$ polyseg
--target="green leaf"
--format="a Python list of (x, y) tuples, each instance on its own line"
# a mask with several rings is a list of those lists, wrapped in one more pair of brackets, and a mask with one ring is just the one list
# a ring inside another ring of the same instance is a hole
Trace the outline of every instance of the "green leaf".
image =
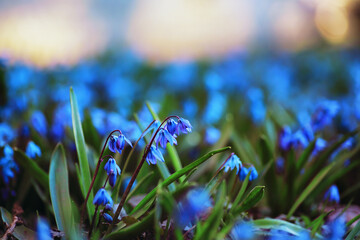
[(42, 169), (40, 168), (36, 162), (28, 157), (24, 152), (17, 148), (14, 148), (14, 152), (16, 161), (27, 171), (31, 174), (31, 176), (43, 186), (46, 190), (47, 192), (49, 189), (49, 177), (47, 173)]
[(244, 201), (239, 207), (235, 209), (234, 213), (237, 214), (246, 211), (257, 204), (263, 197), (264, 196), (264, 192), (265, 186), (257, 186), (255, 187), (254, 187)]
[(251, 172), (252, 171), (249, 171), (246, 177), (243, 182), (238, 194), (233, 203), (231, 208), (230, 212), (233, 212), (237, 206), (240, 202), (243, 196), (248, 185)]
[(289, 219), (300, 205), (309, 195), (321, 182), (328, 173), (336, 163), (337, 162), (333, 162), (333, 163), (324, 168), (323, 170), (318, 173), (318, 174), (304, 190), (295, 202), (291, 208), (288, 214), (287, 213), (287, 218)]
[[(18, 239), (36, 239), (36, 233), (32, 230), (28, 228), (23, 225), (17, 225), (11, 235)], [(0, 207), (0, 213), (2, 222), (9, 226), (10, 226), (13, 220), (13, 218), (12, 214), (2, 207)], [(6, 239), (3, 235), (3, 238), (1, 239)], [(12, 239), (13, 238), (9, 238), (7, 239)]]
[(315, 147), (316, 141), (317, 140), (313, 140), (306, 148), (302, 153), (296, 163), (296, 169), (298, 172), (301, 171), (301, 170), (307, 162), (313, 151)]
[(358, 221), (358, 223), (356, 225), (348, 235), (345, 240), (350, 240), (355, 239), (355, 237), (359, 234), (360, 230), (360, 221)]
[(67, 165), (64, 148), (61, 144), (58, 144), (55, 149), (51, 157), (50, 170), (49, 176), (50, 194), (52, 204), (57, 225), (60, 230), (65, 232), (65, 235), (71, 239), (75, 234), (74, 224), (74, 220), (72, 212), (72, 207), (70, 195), (69, 190)]
[[(261, 219), (255, 220), (251, 223), (253, 223), (255, 228), (262, 229), (266, 229), (270, 230), (272, 229), (281, 230), (289, 233), (298, 237), (300, 233), (308, 230), (297, 225), (289, 222), (278, 219), (274, 219), (266, 218), (265, 219)], [(316, 234), (315, 239), (323, 239), (320, 234)]]
[(151, 192), (147, 194), (141, 202), (132, 210), (130, 214), (131, 214), (142, 208), (144, 205), (156, 195), (157, 188), (162, 187), (160, 188), (167, 186), (172, 183), (178, 179), (182, 176), (190, 172), (190, 171), (198, 166), (216, 154), (223, 152), (231, 148), (229, 147), (225, 147), (210, 152), (201, 157), (195, 161), (176, 172), (162, 182), (162, 184), (154, 188)]
[[(72, 119), (73, 129), (78, 158), (79, 162), (81, 177), (81, 181), (78, 183), (83, 185), (81, 188), (84, 199), (85, 199), (88, 190), (90, 186), (91, 180), (90, 172), (85, 143), (79, 112), (77, 103), (76, 96), (72, 88), (70, 88), (70, 98), (72, 115)], [(89, 196), (89, 200), (87, 203), (87, 209), (90, 220), (94, 213), (94, 207), (91, 202), (93, 198), (93, 191), (91, 191)]]

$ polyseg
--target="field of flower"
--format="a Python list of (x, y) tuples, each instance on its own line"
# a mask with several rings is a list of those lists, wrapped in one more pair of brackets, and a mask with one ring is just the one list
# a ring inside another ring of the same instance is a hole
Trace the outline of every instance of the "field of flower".
[(42, 70), (22, 64), (11, 64), (4, 58), (0, 63), (0, 192), (0, 234), (3, 239), (176, 239), (354, 239), (360, 231), (360, 176), (359, 145), (360, 94), (360, 68), (359, 53), (355, 51), (320, 51), (316, 50), (289, 55), (269, 53), (235, 54), (221, 60), (159, 65), (152, 65), (130, 53), (108, 54), (82, 62), (72, 67), (58, 67)]

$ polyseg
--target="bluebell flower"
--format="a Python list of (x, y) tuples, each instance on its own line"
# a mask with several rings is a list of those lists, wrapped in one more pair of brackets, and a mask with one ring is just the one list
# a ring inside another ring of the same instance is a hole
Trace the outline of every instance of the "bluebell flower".
[(211, 92), (206, 106), (204, 110), (203, 121), (208, 124), (214, 124), (218, 122), (224, 114), (225, 108), (226, 110), (227, 100), (226, 95), (218, 92)]
[(168, 119), (170, 120), (167, 120), (165, 127), (170, 134), (172, 135), (176, 134), (177, 130), (177, 122), (172, 119)]
[(109, 177), (109, 182), (110, 186), (114, 187), (116, 181), (117, 175), (120, 175), (121, 173), (120, 167), (116, 164), (116, 162), (114, 158), (109, 158), (109, 159), (105, 165), (104, 168), (107, 173), (107, 174)]
[(26, 148), (26, 154), (29, 158), (33, 158), (40, 157), (42, 153), (41, 154), (41, 150), (40, 147), (36, 145), (33, 141), (29, 141)]
[(308, 147), (309, 141), (306, 136), (304, 132), (300, 129), (293, 134), (293, 138), (292, 142), (295, 149), (304, 148)]
[(8, 184), (11, 178), (12, 178), (15, 176), (14, 171), (19, 171), (18, 165), (16, 163), (13, 158), (13, 154), (14, 154), (13, 150), (9, 145), (5, 145), (4, 150), (3, 148), (4, 155), (0, 160), (0, 166), (2, 170), (2, 174), (1, 174), (6, 185), (7, 184)]
[(312, 151), (312, 156), (314, 156), (318, 154), (320, 152), (324, 150), (327, 146), (327, 141), (321, 138), (317, 138), (315, 142), (315, 146), (313, 152)]
[(249, 172), (249, 171), (246, 167), (242, 167), (240, 170), (239, 177), (240, 181), (244, 181), (246, 177)]
[(46, 219), (40, 218), (39, 217), (37, 224), (37, 239), (40, 240), (49, 240), (54, 239), (51, 236), (51, 231), (49, 225), (49, 224)]
[(253, 239), (255, 235), (253, 225), (251, 222), (243, 221), (239, 221), (241, 222), (236, 223), (232, 230), (231, 230), (230, 234), (232, 237), (232, 239), (241, 240), (249, 240)]
[(192, 132), (192, 127), (189, 121), (183, 118), (179, 118), (178, 121), (177, 135), (179, 135), (181, 133), (186, 134), (190, 132)]
[(284, 158), (280, 157), (278, 157), (275, 163), (276, 165), (276, 171), (279, 173), (283, 173), (285, 169), (285, 162)]
[(346, 225), (345, 221), (342, 217), (338, 217), (340, 218), (337, 218), (333, 221), (324, 226), (324, 235), (326, 240), (342, 240), (346, 232)]
[(164, 158), (163, 158), (162, 154), (159, 149), (152, 145), (150, 148), (150, 149), (146, 157), (146, 160), (149, 165), (152, 164), (154, 164), (154, 166), (157, 162), (157, 160), (164, 162)]
[(0, 123), (0, 147), (2, 147), (4, 146), (13, 140), (15, 136), (15, 132), (14, 131), (8, 124), (4, 123)]
[(166, 129), (162, 128), (161, 128), (157, 134), (155, 138), (156, 145), (161, 144), (159, 145), (163, 148), (165, 148), (167, 143), (169, 142), (171, 146), (172, 145), (177, 145), (177, 141), (173, 135), (169, 133)]
[(292, 129), (288, 126), (284, 126), (281, 130), (279, 136), (278, 142), (280, 149), (286, 151), (290, 150), (291, 147), (293, 142), (293, 136), (291, 130)]
[(191, 223), (193, 221), (198, 217), (205, 213), (208, 209), (212, 207), (212, 205), (209, 193), (204, 189), (202, 188), (198, 188), (189, 191), (186, 196), (179, 204), (179, 206), (176, 212), (176, 220), (178, 224), (182, 227), (184, 227)]
[(264, 98), (262, 90), (258, 88), (251, 88), (253, 89), (249, 89), (247, 93), (247, 97), (249, 101), (250, 107), (250, 116), (255, 124), (259, 124), (263, 122), (265, 120), (266, 114), (266, 107), (264, 103)]
[(313, 115), (312, 114), (312, 119), (311, 123), (313, 128), (315, 132), (320, 130), (331, 123), (333, 118), (334, 118), (340, 109), (340, 107), (337, 101), (333, 101), (327, 100), (322, 102), (317, 106), (317, 107)]
[(113, 205), (113, 201), (110, 196), (104, 188), (100, 188), (96, 194), (94, 198), (93, 203), (95, 205), (103, 205), (110, 204), (111, 206)]
[(148, 129), (144, 132), (143, 136), (144, 136), (149, 132), (153, 130), (154, 130), (154, 131), (158, 129), (161, 123), (157, 120), (155, 121), (154, 121)]
[(324, 200), (328, 200), (330, 202), (334, 202), (339, 203), (340, 201), (340, 196), (339, 191), (336, 185), (332, 185), (327, 191), (324, 196)]
[(34, 128), (41, 136), (45, 136), (47, 133), (47, 123), (46, 119), (44, 115), (41, 111), (34, 111), (31, 117), (31, 123)]
[(249, 179), (249, 181), (252, 181), (258, 178), (258, 173), (254, 166), (252, 166), (247, 170), (251, 171)]
[(103, 216), (106, 222), (111, 223), (113, 220), (112, 216), (107, 213), (103, 213)]
[(109, 143), (109, 150), (115, 153), (116, 151), (120, 153), (121, 153), (124, 148), (126, 142), (132, 147), (130, 140), (129, 140), (122, 134), (121, 134), (118, 136), (114, 135), (110, 136)]
[(223, 167), (225, 172), (229, 172), (227, 171), (232, 170), (235, 168), (236, 168), (236, 174), (238, 174), (240, 169), (242, 168), (242, 163), (237, 155), (233, 154), (232, 155), (227, 161), (224, 165)]
[(210, 127), (206, 129), (205, 134), (205, 142), (212, 145), (213, 144), (214, 144), (219, 140), (221, 135), (221, 131), (219, 129), (212, 127)]
[(105, 210), (112, 211), (113, 210), (113, 206), (109, 204), (106, 204), (104, 208)]

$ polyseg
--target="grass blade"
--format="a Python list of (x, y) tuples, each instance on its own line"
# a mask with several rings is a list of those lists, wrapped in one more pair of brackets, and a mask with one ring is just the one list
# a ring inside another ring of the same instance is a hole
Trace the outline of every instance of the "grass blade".
[[(78, 106), (75, 94), (72, 88), (70, 88), (70, 97), (72, 117), (73, 130), (79, 163), (80, 169), (81, 180), (79, 183), (83, 185), (81, 188), (84, 199), (90, 186), (91, 180), (90, 172), (85, 143), (79, 112)], [(90, 201), (87, 202), (87, 209), (90, 220), (94, 212), (94, 207), (92, 204), (93, 194), (92, 190), (89, 197)]]

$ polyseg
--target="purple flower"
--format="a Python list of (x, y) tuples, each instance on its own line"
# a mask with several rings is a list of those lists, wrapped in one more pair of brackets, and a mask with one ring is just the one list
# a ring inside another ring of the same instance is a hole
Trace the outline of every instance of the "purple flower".
[(177, 129), (178, 123), (173, 120), (174, 119), (169, 119), (166, 124), (165, 127), (171, 135), (174, 135), (177, 131)]
[(157, 160), (164, 162), (164, 158), (163, 158), (162, 154), (159, 149), (152, 145), (150, 148), (150, 149), (146, 157), (146, 160), (149, 165), (152, 164), (154, 164), (154, 166), (157, 162)]
[(161, 128), (155, 138), (156, 145), (158, 145), (160, 142), (160, 146), (163, 148), (165, 148), (167, 143), (169, 142), (172, 145), (177, 145), (177, 141), (173, 136), (173, 135), (168, 132), (168, 130)]
[(113, 205), (113, 201), (110, 196), (106, 191), (104, 188), (100, 188), (96, 194), (94, 198), (93, 203), (95, 205), (103, 205), (110, 204), (111, 206)]
[(292, 144), (293, 138), (291, 130), (289, 126), (284, 126), (280, 132), (279, 137), (278, 143), (281, 150), (287, 151), (291, 148)]
[(183, 118), (179, 118), (178, 122), (177, 135), (181, 134), (179, 133), (188, 134), (186, 133), (192, 132), (192, 127), (189, 121)]
[(132, 147), (131, 141), (126, 138), (123, 134), (118, 135), (120, 136), (113, 135), (110, 137), (109, 142), (109, 150), (115, 153), (117, 152), (121, 153), (125, 146), (125, 142), (126, 142)]
[(333, 118), (334, 118), (339, 111), (340, 109), (339, 102), (335, 101), (326, 100), (326, 101), (321, 102), (317, 107), (312, 117), (312, 119), (311, 123), (314, 131), (318, 131), (322, 129), (331, 123)]
[(234, 154), (232, 154), (232, 155), (227, 161), (224, 165), (223, 167), (225, 172), (229, 172), (227, 171), (232, 170), (235, 168), (236, 168), (236, 174), (238, 174), (240, 169), (242, 168), (242, 164), (238, 156)]

